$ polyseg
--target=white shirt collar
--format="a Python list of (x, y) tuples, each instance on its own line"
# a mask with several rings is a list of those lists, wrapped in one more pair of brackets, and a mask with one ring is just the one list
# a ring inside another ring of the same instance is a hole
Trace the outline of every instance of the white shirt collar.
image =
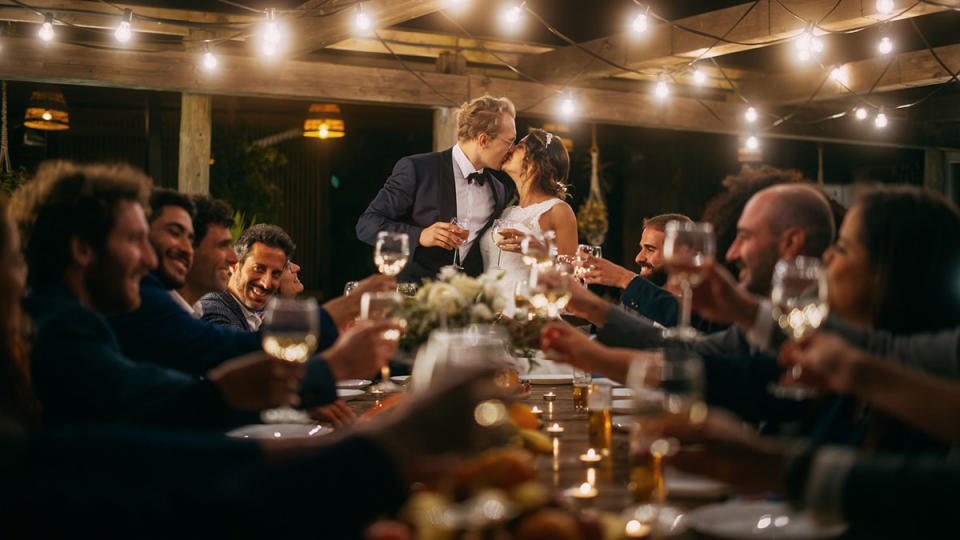
[(453, 159), (459, 170), (462, 179), (466, 179), (468, 175), (474, 172), (479, 172), (480, 170), (476, 169), (460, 147), (458, 142), (453, 148)]
[(202, 306), (199, 301), (191, 306), (176, 290), (170, 290), (169, 293), (176, 303), (194, 318), (199, 319), (202, 315)]
[(256, 311), (250, 309), (241, 302), (231, 293), (231, 296), (235, 302), (239, 305), (252, 332), (253, 331), (257, 331), (262, 323), (262, 320), (256, 312)]

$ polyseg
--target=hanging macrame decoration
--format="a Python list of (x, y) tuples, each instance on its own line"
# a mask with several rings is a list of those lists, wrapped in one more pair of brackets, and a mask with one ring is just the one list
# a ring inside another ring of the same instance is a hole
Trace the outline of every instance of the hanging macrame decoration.
[(590, 150), (591, 158), (590, 192), (588, 198), (580, 207), (578, 213), (578, 228), (581, 239), (594, 246), (598, 246), (603, 243), (608, 229), (608, 214), (600, 186), (599, 171), (599, 151), (596, 138), (596, 126), (595, 123), (592, 127), (592, 145)]

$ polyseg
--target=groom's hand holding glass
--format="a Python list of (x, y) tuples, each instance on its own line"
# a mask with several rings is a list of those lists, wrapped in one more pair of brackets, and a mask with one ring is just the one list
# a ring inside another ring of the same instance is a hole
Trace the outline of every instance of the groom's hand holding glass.
[(426, 247), (440, 247), (444, 249), (451, 250), (455, 249), (461, 245), (467, 239), (468, 231), (449, 222), (437, 222), (422, 230), (419, 239), (419, 245)]

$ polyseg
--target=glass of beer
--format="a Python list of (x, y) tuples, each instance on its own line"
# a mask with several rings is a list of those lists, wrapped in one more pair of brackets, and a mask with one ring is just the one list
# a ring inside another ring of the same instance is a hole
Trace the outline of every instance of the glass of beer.
[(587, 399), (588, 413), (588, 431), (590, 447), (594, 448), (605, 456), (610, 456), (612, 442), (611, 383), (604, 381), (602, 382), (594, 382), (590, 385)]
[(573, 368), (573, 398), (575, 409), (579, 411), (587, 409), (587, 399), (592, 379), (591, 373), (577, 368)]
[(692, 289), (703, 281), (705, 267), (714, 260), (716, 247), (713, 226), (709, 223), (696, 223), (676, 221), (671, 221), (666, 224), (663, 251), (664, 259), (670, 276), (678, 280), (681, 288), (682, 294), (678, 326), (664, 330), (663, 337), (685, 340), (697, 339), (700, 335), (690, 324)]

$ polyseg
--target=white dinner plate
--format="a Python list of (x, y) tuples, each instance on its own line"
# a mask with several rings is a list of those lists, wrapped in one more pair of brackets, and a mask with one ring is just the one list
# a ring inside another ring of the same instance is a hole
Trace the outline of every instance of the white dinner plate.
[(628, 414), (632, 414), (636, 413), (636, 405), (632, 399), (624, 399), (620, 400), (613, 400), (611, 404), (611, 410), (615, 413)]
[(612, 424), (615, 429), (628, 432), (630, 431), (633, 421), (633, 416), (622, 415), (620, 416), (612, 416)]
[(699, 532), (722, 538), (738, 539), (743, 538), (760, 539), (773, 538), (788, 540), (808, 540), (834, 538), (844, 533), (846, 525), (823, 527), (816, 524), (809, 516), (797, 512), (784, 503), (735, 501), (702, 506), (687, 515), (690, 526)]
[(345, 379), (336, 383), (336, 388), (353, 389), (361, 389), (366, 387), (372, 384), (372, 381), (364, 379)]
[(332, 431), (329, 427), (316, 424), (253, 424), (234, 429), (226, 434), (227, 437), (235, 439), (303, 439), (316, 437), (324, 435)]
[(398, 376), (392, 376), (390, 377), (391, 381), (397, 384), (404, 384), (409, 380), (410, 376), (408, 375), (400, 375)]
[(669, 467), (664, 467), (664, 484), (669, 496), (690, 499), (713, 499), (724, 497), (729, 491), (726, 484), (707, 477), (692, 474)]
[(347, 399), (364, 395), (366, 393), (362, 390), (352, 389), (337, 388), (337, 394), (338, 398)]
[(612, 397), (617, 398), (632, 398), (634, 394), (632, 390), (628, 388), (613, 388), (611, 392)]
[(572, 384), (573, 380), (572, 374), (530, 374), (521, 376), (521, 380), (529, 381), (531, 384), (542, 385), (554, 384), (559, 385)]

